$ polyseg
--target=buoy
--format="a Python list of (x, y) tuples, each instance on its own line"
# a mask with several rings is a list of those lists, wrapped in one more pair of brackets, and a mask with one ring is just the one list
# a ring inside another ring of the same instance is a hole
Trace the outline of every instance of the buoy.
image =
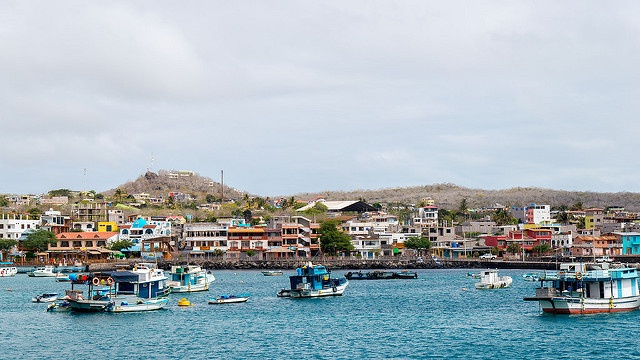
[(186, 298), (182, 298), (182, 299), (178, 301), (178, 306), (190, 306), (191, 304)]

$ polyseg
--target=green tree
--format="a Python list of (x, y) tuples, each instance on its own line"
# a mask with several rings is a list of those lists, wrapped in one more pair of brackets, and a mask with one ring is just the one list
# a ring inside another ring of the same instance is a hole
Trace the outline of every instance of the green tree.
[(119, 203), (123, 202), (122, 201), (122, 197), (126, 195), (126, 192), (120, 188), (117, 188), (114, 193), (114, 195), (118, 200)]
[(319, 234), (320, 232), (320, 242), (321, 250), (326, 254), (335, 255), (341, 252), (349, 252), (354, 250), (354, 247), (351, 241), (351, 237), (347, 234), (338, 229), (339, 221), (335, 220), (325, 220), (320, 223)]
[(512, 243), (508, 245), (507, 249), (506, 249), (508, 253), (515, 254), (516, 254), (520, 253), (521, 249), (520, 245), (514, 242), (512, 242)]
[(327, 212), (328, 208), (327, 206), (320, 202), (316, 202), (312, 207), (304, 211), (304, 213), (308, 215), (312, 215), (323, 214)]
[(571, 206), (570, 210), (575, 211), (579, 211), (583, 210), (583, 203), (581, 202), (576, 202)]
[(48, 195), (54, 197), (63, 196), (67, 196), (70, 200), (73, 196), (72, 195), (72, 191), (68, 189), (59, 189), (55, 190), (52, 190), (48, 192)]
[(250, 249), (246, 251), (246, 256), (251, 259), (251, 257), (252, 259), (254, 255), (255, 257), (256, 252), (254, 250)]
[(214, 249), (213, 253), (214, 257), (222, 257), (224, 255), (224, 251), (220, 249), (216, 248), (217, 249)]
[(533, 247), (532, 250), (533, 251), (538, 253), (538, 256), (540, 256), (547, 253), (551, 250), (551, 248), (548, 244), (544, 243), (543, 243)]
[(28, 233), (25, 240), (21, 242), (21, 247), (25, 250), (36, 252), (41, 252), (47, 250), (49, 244), (56, 244), (57, 242), (56, 237), (54, 233), (43, 229), (40, 229), (33, 232)]
[(569, 214), (566, 211), (562, 211), (558, 213), (555, 218), (556, 220), (557, 221), (562, 224), (565, 225), (569, 223), (570, 218)]
[(33, 217), (35, 218), (40, 217), (41, 213), (41, 211), (37, 208), (31, 208), (27, 210), (27, 214), (28, 213)]
[(129, 240), (124, 239), (122, 240), (118, 240), (111, 243), (109, 247), (110, 250), (119, 251), (124, 250), (122, 249), (127, 249), (133, 246), (133, 243)]
[(2, 254), (2, 260), (6, 259), (5, 254), (6, 253), (12, 248), (17, 245), (17, 241), (13, 239), (10, 239), (0, 238), (0, 251)]
[(404, 244), (406, 248), (413, 249), (417, 251), (419, 255), (423, 255), (423, 251), (428, 251), (431, 247), (432, 244), (428, 238), (421, 236), (417, 236), (419, 237), (411, 237), (405, 240)]
[(498, 226), (502, 226), (512, 224), (517, 224), (517, 219), (512, 216), (508, 210), (504, 209), (498, 209), (492, 214), (491, 218)]
[(438, 219), (447, 223), (451, 226), (457, 221), (457, 214), (454, 212), (444, 209), (439, 209), (438, 212)]

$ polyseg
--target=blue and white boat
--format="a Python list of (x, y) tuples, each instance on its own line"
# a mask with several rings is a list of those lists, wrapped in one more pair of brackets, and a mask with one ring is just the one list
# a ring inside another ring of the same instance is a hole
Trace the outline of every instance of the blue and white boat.
[(223, 294), (221, 295), (220, 295), (215, 298), (210, 299), (208, 302), (210, 304), (219, 304), (238, 303), (247, 302), (250, 296), (250, 294), (246, 294), (230, 295)]
[(637, 269), (628, 267), (616, 268), (609, 268), (608, 264), (562, 263), (559, 271), (547, 271), (540, 275), (540, 287), (536, 288), (536, 296), (523, 298), (527, 301), (538, 301), (543, 312), (555, 314), (582, 314), (620, 312), (636, 310), (640, 308), (640, 275)]
[[(72, 289), (66, 291), (66, 295), (63, 299), (68, 303), (71, 310), (81, 312), (95, 312), (99, 311), (116, 312), (134, 312), (156, 310), (162, 309), (168, 302), (169, 288), (165, 286), (167, 278), (162, 270), (157, 268), (152, 264), (143, 263), (136, 265), (132, 271), (116, 271), (97, 273), (80, 277), (80, 281), (73, 279), (74, 274), (70, 275), (72, 282)], [(82, 290), (73, 289), (74, 284), (88, 285), (87, 297), (85, 298)]]
[(173, 293), (188, 293), (209, 290), (210, 283), (215, 280), (215, 275), (207, 273), (207, 271), (196, 265), (183, 265), (181, 266), (172, 266), (170, 272), (170, 278), (167, 283)]
[(296, 269), (296, 275), (290, 276), (290, 288), (278, 290), (277, 297), (305, 298), (331, 296), (339, 296), (343, 294), (350, 282), (345, 278), (331, 278), (331, 272), (325, 266), (319, 265), (314, 265), (310, 262), (304, 266)]

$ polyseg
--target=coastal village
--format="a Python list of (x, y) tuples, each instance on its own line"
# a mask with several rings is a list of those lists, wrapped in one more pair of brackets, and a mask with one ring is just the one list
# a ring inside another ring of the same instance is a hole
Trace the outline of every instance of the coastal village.
[[(242, 213), (213, 219), (195, 219), (188, 214), (174, 215), (175, 210), (167, 209), (165, 215), (144, 215), (136, 209), (142, 205), (189, 199), (189, 194), (175, 192), (152, 198), (148, 193), (124, 194), (120, 191), (116, 196), (127, 199), (127, 209), (122, 209), (117, 201), (96, 197), (94, 193), (77, 192), (73, 203), (65, 196), (5, 195), (7, 205), (0, 216), (0, 239), (15, 240), (13, 246), (3, 249), (3, 261), (59, 264), (105, 262), (126, 258), (191, 260), (269, 261), (314, 259), (323, 254), (319, 219), (335, 220), (340, 231), (349, 236), (353, 250), (334, 253), (344, 259), (386, 259), (404, 257), (420, 260), (427, 255), (436, 259), (501, 258), (505, 260), (544, 259), (564, 259), (570, 257), (589, 257), (598, 258), (640, 254), (640, 226), (634, 222), (639, 216), (618, 207), (553, 211), (550, 204), (520, 204), (516, 206), (495, 205), (489, 208), (465, 209), (468, 216), (455, 222), (445, 218), (435, 199), (426, 194), (419, 204), (408, 204), (402, 207), (402, 217), (386, 204), (369, 204), (361, 200), (328, 200), (321, 198), (294, 201), (299, 205), (268, 216), (243, 217)], [(40, 249), (25, 248), (22, 243), (35, 230), (45, 230), (55, 234), (55, 241)], [(428, 240), (428, 246), (421, 248), (405, 246), (412, 237)], [(47, 207), (41, 214), (21, 213), (11, 209)], [(277, 209), (285, 208), (288, 199), (277, 199), (267, 205)], [(197, 204), (203, 208), (213, 211), (223, 206), (222, 202)], [(193, 172), (170, 172), (165, 176), (190, 177)], [(130, 246), (123, 248), (113, 248), (126, 240)], [(62, 206), (70, 209), (68, 213), (61, 211)], [(227, 198), (226, 202), (241, 201)]]

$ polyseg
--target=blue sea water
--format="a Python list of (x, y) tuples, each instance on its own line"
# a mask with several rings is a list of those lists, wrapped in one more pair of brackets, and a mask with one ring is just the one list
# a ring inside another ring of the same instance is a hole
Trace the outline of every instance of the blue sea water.
[[(474, 280), (465, 276), (469, 269), (419, 270), (417, 280), (398, 280), (351, 281), (344, 296), (301, 300), (275, 297), (276, 291), (288, 285), (288, 272), (283, 276), (264, 277), (259, 271), (215, 271), (216, 279), (210, 291), (190, 294), (170, 294), (170, 305), (165, 310), (124, 314), (99, 313), (93, 314), (55, 313), (46, 312), (46, 304), (31, 303), (31, 298), (39, 293), (55, 291), (62, 293), (70, 284), (56, 282), (51, 278), (30, 278), (25, 275), (0, 279), (0, 359), (66, 358), (189, 359), (221, 358), (230, 359), (510, 359), (589, 359), (640, 358), (640, 348), (637, 344), (639, 312), (577, 316), (541, 314), (538, 303), (523, 301), (523, 297), (534, 294), (536, 282), (524, 282), (521, 276), (526, 270), (500, 270), (501, 275), (510, 275), (515, 279), (511, 288), (495, 290), (474, 290)], [(207, 300), (217, 294), (251, 293), (250, 301), (240, 304), (208, 305)], [(177, 301), (185, 296), (194, 304), (190, 307), (177, 307)], [(344, 271), (335, 271), (333, 275), (342, 275)]]

